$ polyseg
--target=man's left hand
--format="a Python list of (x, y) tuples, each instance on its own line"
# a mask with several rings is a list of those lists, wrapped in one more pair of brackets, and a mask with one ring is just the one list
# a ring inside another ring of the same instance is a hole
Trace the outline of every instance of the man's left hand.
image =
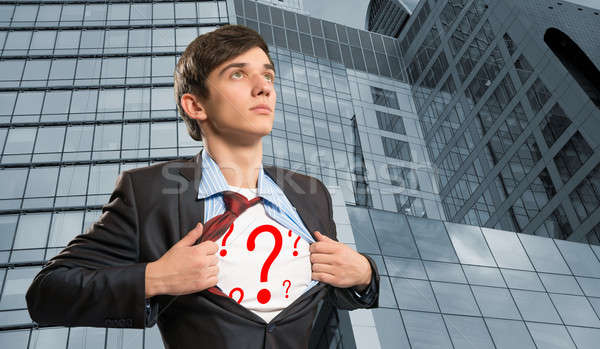
[(372, 273), (369, 261), (362, 255), (343, 243), (333, 240), (317, 231), (315, 231), (316, 242), (312, 243), (308, 249), (311, 253), (310, 258), (312, 265), (312, 279), (324, 282), (333, 286), (341, 288), (345, 288), (354, 286), (360, 290), (365, 288), (370, 284)]

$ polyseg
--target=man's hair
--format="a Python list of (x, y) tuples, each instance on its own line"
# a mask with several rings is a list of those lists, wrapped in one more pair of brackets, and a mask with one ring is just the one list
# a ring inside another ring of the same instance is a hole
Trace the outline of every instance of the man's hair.
[(181, 97), (189, 92), (204, 101), (210, 97), (207, 81), (208, 75), (218, 66), (226, 61), (242, 54), (255, 47), (262, 49), (268, 57), (271, 64), (273, 64), (267, 45), (261, 36), (255, 31), (247, 27), (239, 25), (226, 25), (213, 31), (201, 35), (189, 44), (177, 63), (174, 74), (174, 93), (179, 113), (185, 122), (189, 133), (193, 139), (198, 141), (202, 140), (202, 134), (199, 123), (194, 119), (190, 118), (181, 106)]

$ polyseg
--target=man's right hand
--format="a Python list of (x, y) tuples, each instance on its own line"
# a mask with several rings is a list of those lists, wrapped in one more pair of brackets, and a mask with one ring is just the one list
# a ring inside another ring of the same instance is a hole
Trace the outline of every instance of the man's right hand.
[(198, 223), (196, 227), (174, 245), (159, 259), (147, 264), (145, 276), (145, 293), (146, 299), (159, 294), (182, 295), (198, 292), (216, 285), (218, 280), (218, 259), (216, 255), (218, 244), (212, 241), (207, 241), (194, 245), (201, 236), (203, 231), (203, 223)]

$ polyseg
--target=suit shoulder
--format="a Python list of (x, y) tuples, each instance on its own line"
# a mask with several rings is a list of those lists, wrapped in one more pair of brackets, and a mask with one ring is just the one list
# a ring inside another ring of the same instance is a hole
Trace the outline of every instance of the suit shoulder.
[(162, 173), (164, 169), (171, 167), (172, 168), (179, 168), (189, 163), (193, 163), (193, 158), (181, 158), (183, 159), (178, 159), (166, 161), (154, 164), (147, 166), (139, 167), (123, 171), (135, 177), (145, 177), (160, 174)]
[(274, 166), (264, 166), (265, 172), (276, 181), (278, 181), (282, 178), (291, 178), (305, 182), (316, 181), (321, 182), (317, 178), (307, 175), (288, 169), (280, 167)]
[(295, 186), (299, 186), (304, 188), (306, 193), (315, 193), (314, 189), (319, 188), (316, 192), (323, 192), (324, 195), (329, 193), (323, 182), (318, 178), (283, 168), (274, 166), (265, 166), (264, 169), (280, 186), (285, 185), (292, 188)]

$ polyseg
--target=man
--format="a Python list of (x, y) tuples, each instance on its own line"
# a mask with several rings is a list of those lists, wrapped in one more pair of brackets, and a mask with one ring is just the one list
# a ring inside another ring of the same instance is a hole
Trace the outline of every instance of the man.
[(84, 234), (78, 236), (36, 276), (26, 295), (30, 316), (40, 324), (57, 325), (144, 328), (158, 323), (166, 348), (185, 348), (199, 345), (217, 348), (306, 348), (319, 301), (325, 297), (340, 309), (372, 308), (378, 306), (379, 275), (372, 259), (337, 241), (330, 194), (318, 179), (275, 167), (262, 167), (262, 138), (272, 130), (276, 97), (273, 83), (275, 72), (266, 44), (255, 31), (241, 26), (226, 26), (199, 37), (188, 46), (176, 66), (174, 90), (178, 108), (192, 138), (204, 141), (204, 150), (191, 160), (178, 160), (123, 172), (119, 177), (114, 191), (99, 220)]

